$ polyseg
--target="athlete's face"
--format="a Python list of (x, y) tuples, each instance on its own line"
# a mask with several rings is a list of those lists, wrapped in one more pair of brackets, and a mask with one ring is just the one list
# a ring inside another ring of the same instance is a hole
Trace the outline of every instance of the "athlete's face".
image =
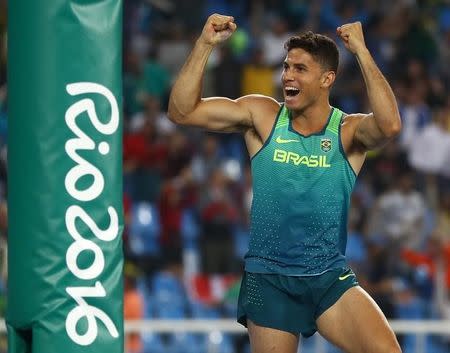
[(286, 107), (292, 110), (303, 110), (315, 102), (320, 96), (324, 94), (328, 95), (329, 89), (334, 79), (334, 72), (324, 70), (318, 62), (307, 52), (300, 48), (294, 48), (289, 51), (283, 64), (282, 83), (285, 103)]

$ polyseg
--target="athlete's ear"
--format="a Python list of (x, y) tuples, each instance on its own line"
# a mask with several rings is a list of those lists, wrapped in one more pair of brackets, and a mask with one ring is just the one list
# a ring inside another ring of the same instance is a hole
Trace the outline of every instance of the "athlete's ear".
[(321, 86), (324, 88), (329, 88), (331, 87), (335, 80), (336, 75), (334, 71), (326, 71), (322, 74), (321, 81)]

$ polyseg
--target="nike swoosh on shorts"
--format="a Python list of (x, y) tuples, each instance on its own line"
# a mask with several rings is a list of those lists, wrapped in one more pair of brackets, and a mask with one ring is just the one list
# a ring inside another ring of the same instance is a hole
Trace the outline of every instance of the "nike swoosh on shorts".
[(351, 270), (348, 270), (346, 274), (339, 276), (339, 280), (343, 281), (344, 280), (348, 278), (349, 277), (354, 275), (352, 271), (351, 273)]

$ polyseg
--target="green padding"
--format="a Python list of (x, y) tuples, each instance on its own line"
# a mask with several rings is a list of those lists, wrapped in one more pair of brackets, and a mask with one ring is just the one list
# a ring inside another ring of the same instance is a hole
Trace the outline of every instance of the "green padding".
[(123, 227), (122, 213), (121, 80), (122, 0), (51, 0), (41, 1), (15, 0), (8, 3), (9, 33), (8, 51), (9, 137), (8, 165), (9, 239), (9, 272), (7, 317), (9, 349), (10, 353), (64, 353), (77, 352), (114, 353), (123, 352), (123, 297), (122, 274), (123, 260), (121, 235)]

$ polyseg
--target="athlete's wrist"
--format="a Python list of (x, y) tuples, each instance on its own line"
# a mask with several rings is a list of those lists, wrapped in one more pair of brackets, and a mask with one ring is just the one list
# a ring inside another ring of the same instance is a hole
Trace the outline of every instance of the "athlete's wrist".
[(212, 51), (212, 50), (215, 46), (215, 44), (208, 40), (201, 37), (199, 37), (196, 42), (196, 47), (208, 51)]
[(371, 58), (371, 56), (370, 52), (366, 46), (362, 47), (356, 51), (355, 50), (355, 54), (356, 58), (360, 61), (363, 61), (368, 58)]

